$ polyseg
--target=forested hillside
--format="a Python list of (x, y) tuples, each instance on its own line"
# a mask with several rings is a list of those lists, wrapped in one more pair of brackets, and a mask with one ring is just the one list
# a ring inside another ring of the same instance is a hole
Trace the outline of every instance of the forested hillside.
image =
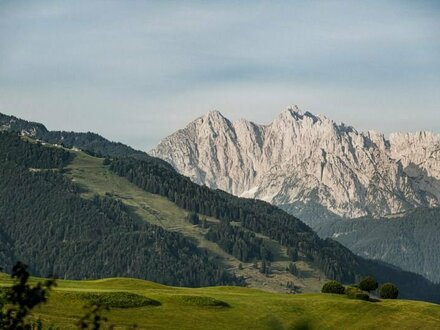
[(283, 245), (288, 246), (294, 262), (299, 256), (312, 260), (322, 269), (327, 277), (346, 282), (354, 282), (357, 268), (357, 261), (353, 254), (335, 242), (322, 240), (308, 227), (300, 221), (281, 210), (262, 201), (247, 199), (241, 199), (219, 190), (215, 191), (203, 186), (197, 185), (187, 178), (178, 174), (172, 169), (153, 159), (144, 161), (135, 159), (119, 158), (111, 162), (110, 169), (149, 192), (164, 196), (182, 208), (219, 219), (226, 222), (237, 221), (245, 228), (267, 236), (278, 241)]
[[(263, 260), (272, 258), (260, 244), (258, 238), (254, 234), (263, 235), (278, 242), (287, 249), (291, 261), (304, 260), (316, 266), (329, 278), (337, 279), (347, 283), (353, 282), (362, 275), (369, 274), (375, 275), (380, 282), (394, 281), (402, 290), (402, 297), (440, 301), (440, 289), (422, 277), (384, 264), (368, 261), (356, 256), (338, 242), (329, 239), (323, 240), (301, 221), (276, 207), (261, 201), (238, 198), (221, 191), (216, 191), (194, 184), (187, 178), (180, 175), (167, 163), (118, 143), (110, 142), (94, 134), (58, 133), (59, 139), (50, 142), (71, 147), (79, 147), (93, 154), (106, 156), (105, 164), (115, 173), (149, 192), (163, 196), (182, 208), (201, 215), (213, 217), (220, 220), (219, 224), (208, 223), (209, 231), (206, 237), (218, 243), (224, 250), (242, 260), (253, 258)], [(208, 256), (198, 250), (201, 270), (195, 274), (188, 270), (191, 285), (202, 285), (207, 279), (221, 283), (237, 283), (236, 279), (228, 277), (216, 263), (210, 262)], [(137, 255), (136, 244), (125, 247), (116, 242), (121, 239), (121, 235), (133, 235), (131, 230), (119, 230), (117, 221), (110, 221), (108, 214), (105, 218), (109, 223), (92, 234), (101, 239), (106, 239), (111, 227), (115, 226), (115, 242), (108, 245), (112, 256), (118, 252), (114, 246), (124, 249), (125, 255)], [(99, 214), (106, 214), (102, 207), (102, 198), (91, 201), (82, 200), (77, 203), (85, 203)], [(189, 241), (183, 240), (188, 248), (182, 248), (182, 253), (186, 251), (185, 257), (175, 255), (174, 261), (188, 264), (185, 260), (178, 260), (193, 254), (191, 249), (197, 249)], [(26, 131), (35, 138), (43, 139), (44, 134), (32, 128), (33, 123), (25, 123)], [(138, 272), (149, 272), (150, 280), (163, 275), (157, 274), (156, 269), (143, 269)], [(62, 237), (70, 231), (62, 230), (60, 247), (69, 242), (72, 236)], [(78, 223), (83, 220), (69, 218), (65, 214), (66, 220), (64, 227), (69, 228), (70, 223)], [(112, 259), (108, 258), (97, 270), (108, 267)], [(12, 117), (3, 116), (3, 128), (10, 130), (4, 122)], [(32, 172), (35, 177), (42, 177), (48, 173)], [(71, 137), (66, 145), (65, 135)], [(127, 216), (133, 221), (132, 214), (127, 212)], [(80, 199), (76, 192), (72, 192), (76, 199)], [(52, 196), (55, 201), (62, 195)], [(131, 271), (129, 266), (121, 272)], [(217, 274), (213, 279), (207, 274)], [(90, 221), (85, 221), (84, 226), (90, 225)], [(177, 268), (171, 265), (171, 273)], [(48, 267), (45, 271), (50, 272), (54, 270)], [(54, 204), (64, 205), (61, 201)], [(74, 189), (71, 183), (68, 189)], [(141, 231), (138, 226), (134, 231)], [(85, 243), (93, 244), (90, 240)], [(156, 267), (157, 263), (150, 263)], [(121, 275), (117, 273), (110, 276)], [(176, 275), (171, 281), (177, 279)]]
[(45, 276), (56, 276), (75, 279), (120, 276), (138, 277), (172, 285), (199, 286), (219, 284), (241, 284), (240, 280), (231, 275), (216, 262), (210, 259), (207, 253), (198, 249), (194, 243), (177, 233), (172, 233), (134, 218), (127, 211), (125, 205), (109, 197), (89, 200), (79, 197), (80, 189), (69, 181), (58, 171), (59, 167), (67, 164), (71, 155), (60, 148), (50, 148), (37, 144), (26, 142), (16, 135), (3, 132), (0, 136), (0, 234), (2, 248), (0, 254), (1, 268), (10, 269), (14, 260), (21, 260), (30, 266), (34, 274)]
[(44, 141), (48, 143), (61, 145), (70, 148), (74, 147), (91, 152), (91, 153), (104, 156), (137, 157), (143, 159), (147, 159), (152, 158), (145, 153), (137, 150), (136, 150), (121, 143), (109, 141), (97, 134), (92, 132), (82, 133), (59, 131), (50, 131), (43, 125), (39, 123), (31, 122), (0, 113), (0, 130), (4, 130), (16, 132)]
[(168, 166), (164, 166), (159, 162), (155, 162), (153, 158), (149, 160), (141, 160), (130, 158), (119, 158), (112, 160), (108, 160), (111, 169), (147, 191), (164, 196), (178, 205), (188, 210), (209, 216), (215, 217), (226, 223), (239, 222), (242, 227), (257, 233), (265, 235), (288, 247), (289, 255), (292, 261), (300, 259), (311, 261), (325, 273), (327, 277), (349, 283), (364, 275), (373, 274), (382, 282), (392, 281), (396, 283), (407, 293), (422, 295), (427, 299), (438, 299), (440, 295), (440, 288), (433, 285), (422, 277), (385, 264), (367, 260), (357, 257), (351, 252), (336, 241), (329, 239), (322, 240), (307, 226), (297, 219), (278, 208), (262, 201), (239, 198), (218, 190), (214, 191), (204, 186), (200, 186), (176, 172)]
[(435, 282), (440, 282), (440, 260), (439, 256), (440, 246), (439, 236), (440, 232), (440, 208), (429, 209), (420, 208), (395, 218), (387, 218), (379, 219), (363, 218), (352, 221), (343, 220), (321, 225), (317, 230), (321, 237), (330, 237), (340, 242), (357, 254), (369, 258), (381, 260), (420, 274)]

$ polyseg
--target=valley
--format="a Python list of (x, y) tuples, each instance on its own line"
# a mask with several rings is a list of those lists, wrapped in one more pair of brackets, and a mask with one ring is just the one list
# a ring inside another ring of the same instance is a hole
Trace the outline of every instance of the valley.
[(440, 264), (438, 254), (440, 248), (438, 236), (440, 232), (440, 208), (420, 208), (410, 211), (377, 219), (367, 217), (351, 220), (328, 221), (314, 228), (321, 237), (330, 237), (340, 242), (357, 254), (367, 258), (386, 261), (400, 267), (420, 274), (434, 282), (440, 282)]

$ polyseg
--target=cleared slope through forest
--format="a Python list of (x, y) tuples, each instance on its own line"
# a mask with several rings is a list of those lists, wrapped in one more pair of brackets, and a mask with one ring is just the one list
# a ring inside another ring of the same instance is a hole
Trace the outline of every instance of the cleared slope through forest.
[[(178, 232), (197, 241), (198, 246), (207, 250), (220, 259), (238, 275), (243, 275), (250, 287), (261, 288), (271, 291), (284, 292), (291, 290), (286, 287), (287, 282), (293, 282), (303, 292), (318, 292), (326, 278), (309, 264), (297, 261), (296, 266), (302, 273), (301, 278), (296, 277), (285, 270), (290, 263), (286, 253), (286, 249), (277, 242), (259, 234), (257, 236), (264, 238), (274, 253), (275, 259), (272, 263), (273, 272), (270, 276), (266, 276), (253, 267), (253, 263), (244, 263), (224, 251), (215, 243), (207, 240), (204, 236), (208, 230), (191, 224), (185, 220), (189, 213), (163, 197), (146, 192), (124, 178), (117, 175), (105, 166), (103, 158), (94, 157), (81, 151), (68, 150), (74, 153), (75, 157), (67, 168), (67, 175), (76, 183), (83, 187), (86, 191), (81, 195), (86, 198), (91, 198), (96, 194), (103, 196), (107, 194), (129, 206), (132, 212), (144, 220), (168, 230)], [(218, 222), (215, 218), (207, 218), (207, 221)]]

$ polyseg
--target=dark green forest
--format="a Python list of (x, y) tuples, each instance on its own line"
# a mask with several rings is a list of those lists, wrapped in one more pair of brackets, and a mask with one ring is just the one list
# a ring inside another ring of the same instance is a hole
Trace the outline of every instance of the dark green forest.
[(272, 260), (271, 250), (266, 247), (262, 238), (258, 238), (255, 233), (230, 224), (226, 221), (221, 221), (219, 224), (209, 225), (209, 230), (205, 237), (209, 240), (215, 242), (225, 251), (244, 262), (249, 262), (255, 260)]
[(50, 131), (43, 125), (39, 123), (31, 122), (0, 113), (0, 130), (5, 130), (20, 133), (51, 144), (56, 144), (70, 148), (75, 147), (89, 152), (90, 154), (105, 157), (105, 156), (118, 157), (134, 157), (142, 159), (150, 159), (151, 157), (145, 153), (137, 150), (118, 142), (112, 142), (95, 133), (89, 132), (83, 133), (59, 131)]
[(355, 280), (358, 263), (357, 258), (338, 243), (330, 240), (321, 240), (310, 228), (294, 217), (279, 209), (267, 203), (256, 200), (238, 198), (219, 190), (215, 191), (203, 186), (196, 185), (187, 178), (176, 173), (173, 169), (151, 160), (142, 160), (126, 158), (118, 158), (111, 162), (110, 169), (149, 192), (161, 195), (185, 209), (208, 216), (212, 216), (226, 223), (233, 221), (239, 222), (243, 228), (268, 236), (295, 251), (297, 256), (314, 262), (327, 276), (345, 282), (351, 282)]
[(439, 259), (440, 243), (438, 235), (440, 231), (440, 208), (420, 208), (409, 212), (397, 218), (372, 219), (367, 217), (349, 221), (339, 221), (323, 224), (317, 229), (320, 236), (327, 237), (337, 236), (336, 239), (354, 252), (362, 256), (385, 261), (420, 274), (435, 282), (440, 282), (440, 263)]
[[(53, 170), (67, 164), (70, 157), (69, 153), (59, 148), (47, 148), (37, 144), (25, 142), (18, 136), (8, 133), (0, 133), (0, 236), (2, 240), (0, 256), (2, 269), (10, 269), (14, 260), (21, 260), (29, 265), (31, 271), (36, 275), (75, 279), (128, 276), (146, 279), (166, 284), (188, 286), (199, 286), (225, 284), (242, 284), (241, 280), (231, 275), (205, 252), (197, 248), (195, 244), (180, 234), (169, 232), (132, 217), (122, 203), (109, 197), (87, 200), (80, 197), (80, 190), (60, 173)], [(28, 169), (38, 167), (38, 171)]]

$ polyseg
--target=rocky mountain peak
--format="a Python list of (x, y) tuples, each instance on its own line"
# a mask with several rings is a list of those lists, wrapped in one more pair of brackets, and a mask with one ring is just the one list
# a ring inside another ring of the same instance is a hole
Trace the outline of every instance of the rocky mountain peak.
[(209, 120), (220, 120), (222, 121), (227, 119), (222, 115), (222, 113), (221, 112), (217, 110), (212, 110), (214, 111), (210, 111), (205, 115), (202, 117)]
[(344, 124), (337, 124), (326, 117), (302, 111), (298, 106), (290, 106), (279, 114), (270, 125), (259, 125), (243, 119), (231, 122), (217, 111), (213, 111), (189, 124), (186, 128), (164, 139), (151, 153), (171, 163), (177, 170), (197, 183), (224, 190), (240, 196), (261, 199), (280, 206), (309, 222), (323, 214), (353, 218), (368, 215), (379, 216), (391, 213), (397, 213), (417, 206), (432, 206), (440, 203), (440, 155), (435, 146), (440, 146), (440, 136), (433, 134), (391, 135), (389, 142), (382, 133), (371, 131), (364, 133)]
[(292, 105), (283, 110), (275, 120), (280, 119), (293, 119), (299, 121), (305, 120), (312, 119), (312, 121), (316, 122), (321, 120), (320, 116), (315, 115), (310, 112), (301, 110), (297, 105)]

